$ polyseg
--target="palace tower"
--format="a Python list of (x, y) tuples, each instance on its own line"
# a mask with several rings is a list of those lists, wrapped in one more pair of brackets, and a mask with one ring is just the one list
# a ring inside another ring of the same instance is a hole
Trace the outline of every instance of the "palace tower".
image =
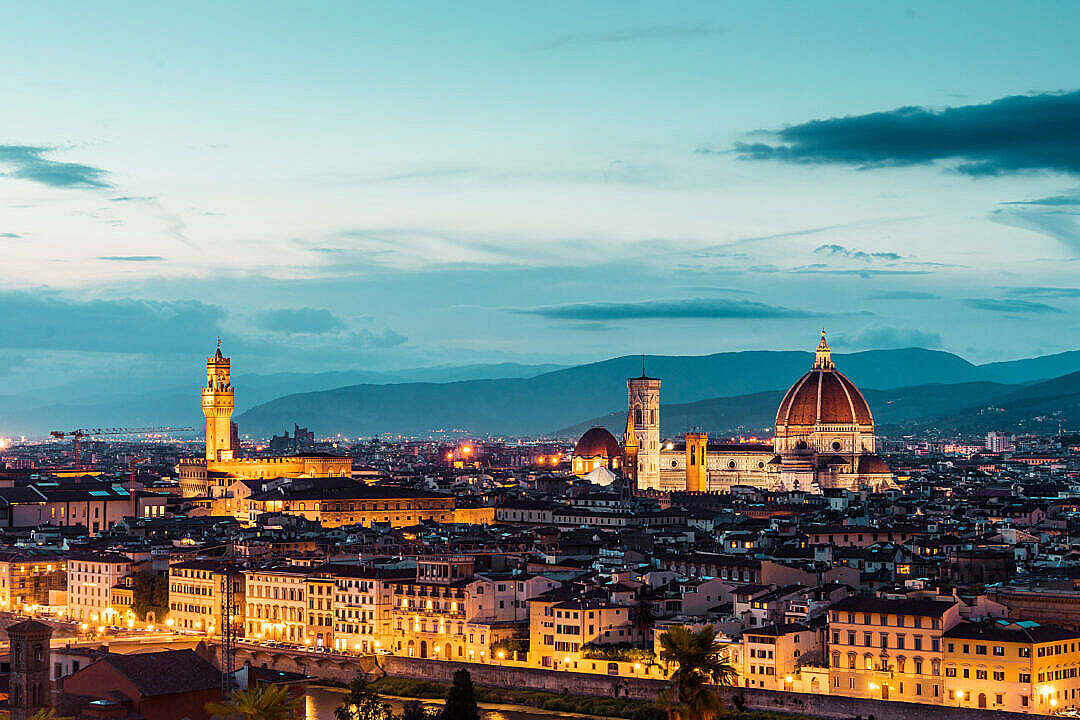
[(207, 382), (202, 391), (202, 406), (206, 421), (206, 460), (232, 460), (234, 451), (231, 419), (234, 408), (234, 390), (230, 380), (230, 359), (222, 355), (219, 341), (215, 355), (207, 359), (206, 366)]

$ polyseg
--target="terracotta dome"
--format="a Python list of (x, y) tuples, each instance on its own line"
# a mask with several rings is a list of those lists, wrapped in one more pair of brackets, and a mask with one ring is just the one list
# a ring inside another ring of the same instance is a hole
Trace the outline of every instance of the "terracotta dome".
[(776, 418), (776, 426), (851, 425), (872, 425), (873, 421), (869, 406), (861, 393), (847, 377), (835, 369), (831, 359), (831, 354), (823, 334), (812, 369), (801, 377), (788, 391), (779, 407)]
[(860, 474), (891, 474), (891, 470), (886, 462), (878, 456), (874, 454), (864, 454), (859, 457), (857, 472)]
[(619, 458), (622, 454), (622, 449), (615, 437), (606, 429), (602, 427), (593, 427), (584, 433), (578, 441), (573, 454), (575, 457), (590, 458), (600, 457), (609, 458)]

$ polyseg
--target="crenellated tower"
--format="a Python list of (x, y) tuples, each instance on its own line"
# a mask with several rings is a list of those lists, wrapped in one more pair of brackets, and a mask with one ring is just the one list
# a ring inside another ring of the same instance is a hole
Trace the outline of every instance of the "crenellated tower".
[(230, 359), (221, 354), (219, 339), (216, 354), (206, 360), (207, 381), (202, 392), (202, 401), (203, 411), (206, 418), (206, 459), (212, 461), (233, 459), (233, 426), (230, 420), (234, 409), (234, 391), (230, 378)]
[(628, 395), (628, 408), (637, 438), (637, 456), (638, 460), (636, 473), (637, 485), (639, 489), (660, 489), (660, 403), (659, 399), (661, 380), (646, 376), (643, 355), (642, 360), (642, 376), (627, 379)]
[(693, 431), (685, 433), (686, 463), (686, 490), (693, 492), (705, 492), (708, 488), (707, 451), (708, 441), (708, 434), (704, 432)]

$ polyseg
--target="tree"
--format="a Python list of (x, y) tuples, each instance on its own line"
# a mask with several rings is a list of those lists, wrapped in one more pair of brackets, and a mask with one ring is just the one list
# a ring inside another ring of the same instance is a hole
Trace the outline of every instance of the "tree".
[(714, 720), (721, 708), (721, 702), (718, 694), (711, 689), (710, 684), (725, 686), (733, 685), (737, 679), (737, 670), (727, 659), (723, 651), (722, 644), (717, 641), (714, 627), (710, 625), (700, 631), (695, 632), (683, 626), (672, 627), (660, 636), (661, 650), (660, 659), (666, 663), (676, 665), (676, 670), (671, 674), (668, 687), (661, 693), (660, 700), (668, 706), (668, 716), (670, 720)]
[(636, 606), (633, 611), (632, 624), (633, 629), (641, 634), (642, 638), (643, 647), (649, 647), (649, 636), (655, 624), (655, 614), (651, 598), (647, 589), (644, 589)]
[(169, 602), (168, 598), (169, 594), (168, 577), (164, 574), (146, 571), (134, 574), (133, 579), (133, 611), (140, 620), (145, 619), (148, 612), (152, 611), (159, 622), (164, 618), (168, 611)]
[(398, 716), (398, 720), (434, 720), (435, 714), (419, 701), (415, 700), (403, 702), (402, 714)]
[(475, 697), (475, 693), (469, 672), (463, 668), (454, 673), (453, 683), (447, 697), (445, 705), (438, 716), (438, 720), (479, 720), (479, 711)]
[(392, 720), (393, 716), (388, 704), (384, 703), (378, 693), (366, 682), (362, 676), (358, 676), (350, 683), (349, 691), (342, 704), (335, 708), (334, 713), (336, 720)]
[(280, 685), (256, 684), (244, 690), (234, 691), (231, 697), (221, 702), (211, 702), (206, 704), (206, 710), (210, 715), (220, 718), (241, 718), (245, 720), (296, 720), (302, 716), (302, 697), (291, 695), (288, 686)]

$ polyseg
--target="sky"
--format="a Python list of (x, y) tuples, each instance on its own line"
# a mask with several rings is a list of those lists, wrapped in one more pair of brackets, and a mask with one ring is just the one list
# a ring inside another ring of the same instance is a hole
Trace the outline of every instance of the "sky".
[(1080, 347), (1080, 4), (1073, 2), (458, 2), (353, 2), (32, 3), (0, 23), (0, 318), (0, 394), (130, 372), (195, 372), (218, 338), (246, 372), (384, 369), (487, 362), (574, 363), (633, 353), (700, 354), (746, 349), (812, 349), (823, 326), (836, 350), (918, 346), (943, 349), (980, 362), (1060, 352)]

